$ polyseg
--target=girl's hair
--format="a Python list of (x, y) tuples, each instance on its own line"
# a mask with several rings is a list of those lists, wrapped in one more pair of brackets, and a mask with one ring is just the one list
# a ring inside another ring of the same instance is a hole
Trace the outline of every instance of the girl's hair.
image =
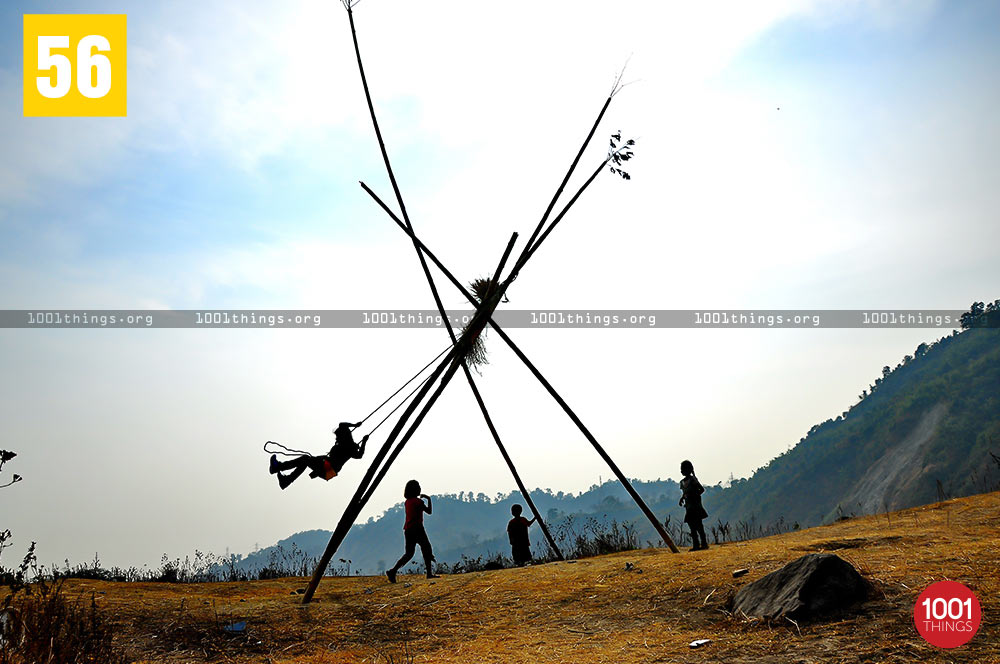
[(416, 480), (409, 480), (406, 484), (404, 490), (404, 498), (409, 499), (418, 497), (421, 491), (420, 483)]
[(684, 460), (681, 464), (680, 468), (682, 475), (694, 474), (694, 470), (692, 462), (688, 460)]

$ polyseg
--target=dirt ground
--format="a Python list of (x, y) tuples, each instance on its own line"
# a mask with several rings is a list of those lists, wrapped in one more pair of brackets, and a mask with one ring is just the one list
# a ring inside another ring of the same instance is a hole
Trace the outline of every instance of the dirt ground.
[[(1000, 494), (993, 493), (880, 516), (857, 518), (799, 532), (675, 555), (662, 548), (517, 569), (449, 576), (436, 580), (405, 576), (394, 586), (378, 576), (324, 579), (312, 604), (300, 604), (306, 579), (294, 578), (245, 583), (191, 584), (135, 584), (71, 581), (66, 587), (70, 593), (96, 594), (97, 602), (121, 627), (116, 641), (140, 662), (328, 663), (335, 662), (616, 662), (995, 662), (1000, 663)], [(867, 601), (854, 609), (812, 624), (765, 623), (731, 615), (724, 610), (728, 599), (740, 587), (804, 554), (833, 551), (856, 566), (875, 588)], [(944, 578), (959, 581), (974, 589), (983, 607), (979, 634), (967, 645), (950, 651), (933, 648), (916, 633), (912, 616), (916, 598), (927, 585)], [(223, 627), (244, 621), (248, 624), (243, 634), (228, 634)], [(712, 643), (697, 650), (687, 644), (703, 637)], [(733, 579), (733, 569), (750, 568), (748, 575)]]

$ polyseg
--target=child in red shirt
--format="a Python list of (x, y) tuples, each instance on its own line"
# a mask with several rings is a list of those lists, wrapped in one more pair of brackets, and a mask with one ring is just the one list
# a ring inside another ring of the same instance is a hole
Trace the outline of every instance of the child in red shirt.
[(390, 570), (385, 571), (387, 577), (391, 583), (396, 583), (398, 570), (408, 563), (414, 555), (416, 547), (420, 546), (426, 568), (427, 579), (440, 578), (433, 573), (432, 565), (434, 560), (431, 546), (423, 525), (423, 513), (432, 514), (432, 506), (430, 497), (421, 493), (421, 488), (417, 480), (409, 480), (405, 486), (404, 491), (405, 523), (404, 521), (405, 553)]

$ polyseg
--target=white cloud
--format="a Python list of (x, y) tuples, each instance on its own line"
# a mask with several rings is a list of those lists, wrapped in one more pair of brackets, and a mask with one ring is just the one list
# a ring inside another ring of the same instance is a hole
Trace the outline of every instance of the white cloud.
[(43, 201), (96, 184), (111, 176), (121, 167), (123, 142), (129, 133), (121, 118), (23, 118), (22, 113), (20, 76), (12, 70), (0, 68), (0, 144), (3, 148), (0, 158), (0, 206), (6, 207), (21, 203)]
[[(405, 150), (410, 136), (501, 157), (505, 172), (524, 157), (516, 153), (498, 153), (516, 137), (538, 132), (557, 146), (576, 143), (580, 129), (564, 120), (567, 108), (595, 108), (621, 64), (634, 52), (629, 73), (660, 90), (664, 84), (684, 86), (723, 66), (746, 42), (793, 11), (796, 3), (736, 3), (722, 8), (619, 3), (546, 3), (532, 7), (530, 12), (477, 8), (455, 1), (428, 5), (383, 1), (356, 8), (362, 48), (376, 101), (396, 155)], [(252, 170), (262, 159), (283, 153), (292, 144), (323, 145), (326, 132), (349, 130), (357, 139), (347, 150), (370, 151), (372, 144), (345, 13), (339, 3), (311, 0), (289, 4), (231, 2), (134, 7), (130, 13), (129, 116), (126, 120), (39, 120), (7, 118), (2, 194), (9, 197), (32, 190), (39, 196), (43, 182), (96, 182), (113, 174), (126, 150), (137, 156), (148, 150), (194, 155), (221, 154), (238, 167)], [(9, 110), (19, 107), (20, 82), (11, 69), (0, 78), (0, 94)], [(324, 153), (307, 155), (313, 166), (337, 156)], [(719, 24), (718, 12), (739, 14)]]

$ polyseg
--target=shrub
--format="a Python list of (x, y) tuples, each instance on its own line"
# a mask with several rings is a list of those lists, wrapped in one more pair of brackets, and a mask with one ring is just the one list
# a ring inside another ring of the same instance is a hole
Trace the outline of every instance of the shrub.
[[(93, 593), (87, 602), (82, 594), (74, 599), (66, 594), (63, 587), (65, 579), (46, 579), (37, 568), (33, 543), (17, 571), (10, 574), (12, 582), (3, 603), (3, 632), (0, 636), (0, 664), (75, 664), (80, 661), (95, 664), (123, 664), (127, 661), (123, 653), (113, 644), (114, 626), (97, 606)], [(26, 578), (30, 568), (35, 578), (30, 584)]]

